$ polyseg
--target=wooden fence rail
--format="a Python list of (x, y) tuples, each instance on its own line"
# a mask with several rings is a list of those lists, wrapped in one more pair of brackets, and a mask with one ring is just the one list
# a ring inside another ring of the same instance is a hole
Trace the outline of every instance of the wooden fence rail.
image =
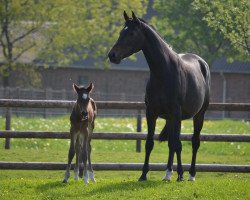
[[(69, 132), (52, 132), (46, 131), (48, 132), (36, 131), (0, 131), (0, 138), (41, 138), (45, 139), (46, 138), (69, 139)], [(146, 140), (147, 133), (137, 132), (118, 132), (120, 133), (112, 132), (95, 132), (97, 133), (93, 133), (92, 139), (113, 140)], [(250, 134), (202, 134), (200, 137), (201, 141), (226, 142), (250, 142)], [(184, 141), (191, 141), (192, 134), (183, 133), (182, 135), (181, 133), (181, 140)], [(159, 134), (155, 134), (154, 139), (158, 139)]]
[[(35, 100), (7, 99), (0, 99), (0, 107), (12, 107), (33, 108), (72, 108), (74, 101), (70, 101), (48, 100)], [(145, 105), (144, 102), (132, 102), (112, 101), (96, 101), (98, 109), (126, 109), (137, 110), (141, 110), (145, 109)], [(219, 111), (250, 111), (250, 103), (210, 103), (208, 110)]]
[[(0, 169), (17, 170), (65, 170), (66, 168), (66, 163), (54, 162), (0, 162)], [(250, 166), (248, 165), (238, 165), (216, 164), (196, 164), (196, 171), (201, 172), (228, 172), (249, 173), (250, 171)], [(125, 171), (126, 170), (130, 171), (141, 170), (143, 166), (143, 163), (93, 163), (92, 165), (94, 170), (113, 170), (111, 171), (121, 170)], [(162, 171), (166, 170), (167, 166), (167, 164), (161, 163), (150, 163), (149, 167), (151, 171)], [(183, 164), (183, 169), (184, 171), (188, 171), (191, 165), (187, 164)], [(173, 170), (176, 170), (177, 167), (175, 163), (173, 166)], [(74, 167), (74, 164), (72, 164), (71, 169), (75, 168)]]
[[(141, 144), (138, 141), (146, 140), (146, 133), (141, 133), (141, 110), (145, 109), (145, 104), (142, 102), (123, 102), (111, 101), (107, 102), (101, 101), (96, 101), (98, 109), (123, 109), (138, 110), (137, 123), (137, 133), (93, 133), (93, 139), (132, 140), (137, 140), (137, 146)], [(32, 100), (0, 99), (0, 107), (6, 107), (8, 111), (11, 107), (34, 108), (72, 108), (74, 101), (43, 100)], [(0, 138), (6, 138), (6, 140), (12, 138), (52, 138), (69, 139), (69, 132), (44, 132), (22, 131), (10, 131), (10, 113), (7, 112), (6, 119), (6, 131), (0, 131)], [(63, 163), (52, 163), (30, 162), (0, 162), (0, 169), (48, 170), (65, 170), (67, 164)], [(202, 171), (211, 172), (250, 172), (250, 165), (233, 165), (211, 164), (197, 164), (197, 171), (204, 172)], [(201, 134), (201, 141), (234, 142), (250, 142), (250, 135), (228, 134)], [(96, 170), (141, 170), (143, 165), (142, 163), (95, 163), (92, 167)], [(211, 103), (208, 109), (215, 111), (250, 111), (250, 103)], [(166, 170), (166, 164), (158, 163), (149, 164), (151, 170), (157, 171)], [(180, 138), (184, 141), (190, 141), (193, 134), (182, 134)], [(183, 169), (188, 172), (190, 165), (186, 164), (183, 164)], [(155, 139), (158, 139), (158, 134), (155, 134)], [(176, 170), (176, 164), (174, 164), (174, 170)]]

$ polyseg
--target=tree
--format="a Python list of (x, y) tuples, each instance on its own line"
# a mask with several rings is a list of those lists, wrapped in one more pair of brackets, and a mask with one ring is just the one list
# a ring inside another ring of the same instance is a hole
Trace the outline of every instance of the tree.
[(204, 15), (200, 10), (195, 9), (192, 3), (192, 0), (178, 1), (174, 1), (156, 0), (153, 6), (155, 10), (160, 14), (155, 17), (153, 17), (152, 21), (156, 26), (160, 33), (173, 48), (178, 52), (185, 52), (196, 53), (202, 57), (211, 65), (214, 60), (219, 57), (226, 57), (233, 54), (232, 49), (230, 48), (228, 40), (225, 40), (223, 36), (220, 32), (213, 29), (208, 26), (206, 22), (202, 19)]
[(249, 2), (246, 0), (237, 1), (239, 0), (215, 0), (211, 1), (205, 0), (195, 0), (193, 4), (196, 9), (201, 11), (204, 15), (203, 20), (207, 22), (208, 26), (219, 32), (223, 35), (224, 39), (228, 40), (233, 48), (237, 53), (230, 59), (237, 59), (243, 61), (250, 61), (250, 30), (249, 21), (250, 17), (249, 12)]
[[(3, 63), (0, 67), (0, 73), (4, 77), (4, 86), (8, 86), (10, 74), (14, 71), (26, 68), (21, 72), (32, 70), (35, 72), (33, 63), (31, 67), (30, 59), (37, 62), (42, 60), (42, 63), (58, 65), (66, 65), (75, 61), (82, 60), (88, 58), (94, 58), (96, 61), (105, 65), (106, 56), (109, 49), (117, 36), (120, 27), (124, 22), (122, 14), (124, 10), (135, 10), (139, 15), (143, 15), (146, 11), (147, 7), (147, 0), (138, 0), (132, 1), (122, 0), (118, 1), (110, 0), (98, 0), (94, 1), (90, 0), (34, 0), (0, 0), (0, 22), (1, 30), (0, 41), (2, 52), (2, 57)], [(25, 65), (26, 57), (29, 57), (29, 63)], [(35, 73), (26, 73), (30, 75)]]

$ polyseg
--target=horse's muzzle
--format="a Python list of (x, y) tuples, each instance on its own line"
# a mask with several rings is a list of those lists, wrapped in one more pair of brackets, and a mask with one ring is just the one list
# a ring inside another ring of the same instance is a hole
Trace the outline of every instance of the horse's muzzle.
[(88, 119), (88, 112), (82, 111), (82, 121), (84, 121)]
[(111, 51), (108, 53), (108, 55), (110, 62), (117, 64), (119, 64), (121, 61), (121, 57), (116, 54), (115, 52)]

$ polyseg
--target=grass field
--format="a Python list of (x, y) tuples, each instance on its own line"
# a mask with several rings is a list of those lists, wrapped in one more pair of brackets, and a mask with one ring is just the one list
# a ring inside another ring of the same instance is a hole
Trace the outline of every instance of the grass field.
[[(150, 171), (148, 174), (149, 181), (141, 183), (137, 181), (140, 175), (140, 171), (133, 172), (127, 171), (97, 171), (96, 176), (97, 182), (86, 185), (80, 180), (75, 182), (71, 176), (67, 185), (61, 183), (64, 175), (64, 171), (48, 171), (0, 170), (0, 199), (85, 199), (192, 199), (250, 199), (250, 174), (230, 173), (204, 173), (198, 172), (194, 183), (186, 181), (179, 183), (174, 180), (177, 178), (176, 171), (171, 182), (161, 182), (164, 172), (156, 172)], [(69, 140), (57, 139), (11, 139), (11, 150), (3, 150), (4, 139), (0, 139), (0, 161), (37, 162), (66, 162), (69, 144)], [(240, 164), (250, 165), (250, 144), (246, 143), (206, 142), (202, 142), (198, 154), (197, 163), (207, 163)], [(144, 146), (145, 142), (142, 142), (142, 153), (135, 153), (135, 141), (93, 140), (92, 143), (93, 148), (92, 155), (93, 162), (133, 162), (142, 163), (144, 160)], [(68, 116), (63, 117), (49, 118), (45, 119), (41, 118), (12, 118), (12, 130), (58, 131), (69, 131), (69, 123)], [(204, 126), (202, 133), (211, 133), (250, 134), (250, 122), (226, 120), (211, 121), (206, 120)], [(95, 132), (115, 132), (136, 131), (136, 118), (97, 118)], [(150, 163), (163, 163), (167, 162), (168, 149), (166, 143), (160, 143), (156, 141), (154, 149), (151, 155)], [(191, 157), (191, 142), (183, 142), (183, 146), (182, 157), (183, 163), (190, 163)], [(188, 133), (192, 133), (192, 121), (184, 121), (182, 125), (182, 132)], [(163, 127), (164, 121), (160, 120), (157, 123), (156, 133)], [(4, 118), (0, 118), (0, 129), (4, 131)], [(146, 122), (143, 118), (142, 130), (146, 133)], [(187, 179), (189, 172), (184, 172), (184, 178)]]

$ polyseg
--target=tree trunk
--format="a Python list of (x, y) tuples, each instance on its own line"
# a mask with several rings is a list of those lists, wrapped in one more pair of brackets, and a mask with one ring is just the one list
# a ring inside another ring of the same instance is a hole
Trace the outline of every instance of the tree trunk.
[(11, 76), (7, 75), (9, 76), (3, 76), (3, 87), (9, 87), (10, 86), (9, 83), (9, 77)]

